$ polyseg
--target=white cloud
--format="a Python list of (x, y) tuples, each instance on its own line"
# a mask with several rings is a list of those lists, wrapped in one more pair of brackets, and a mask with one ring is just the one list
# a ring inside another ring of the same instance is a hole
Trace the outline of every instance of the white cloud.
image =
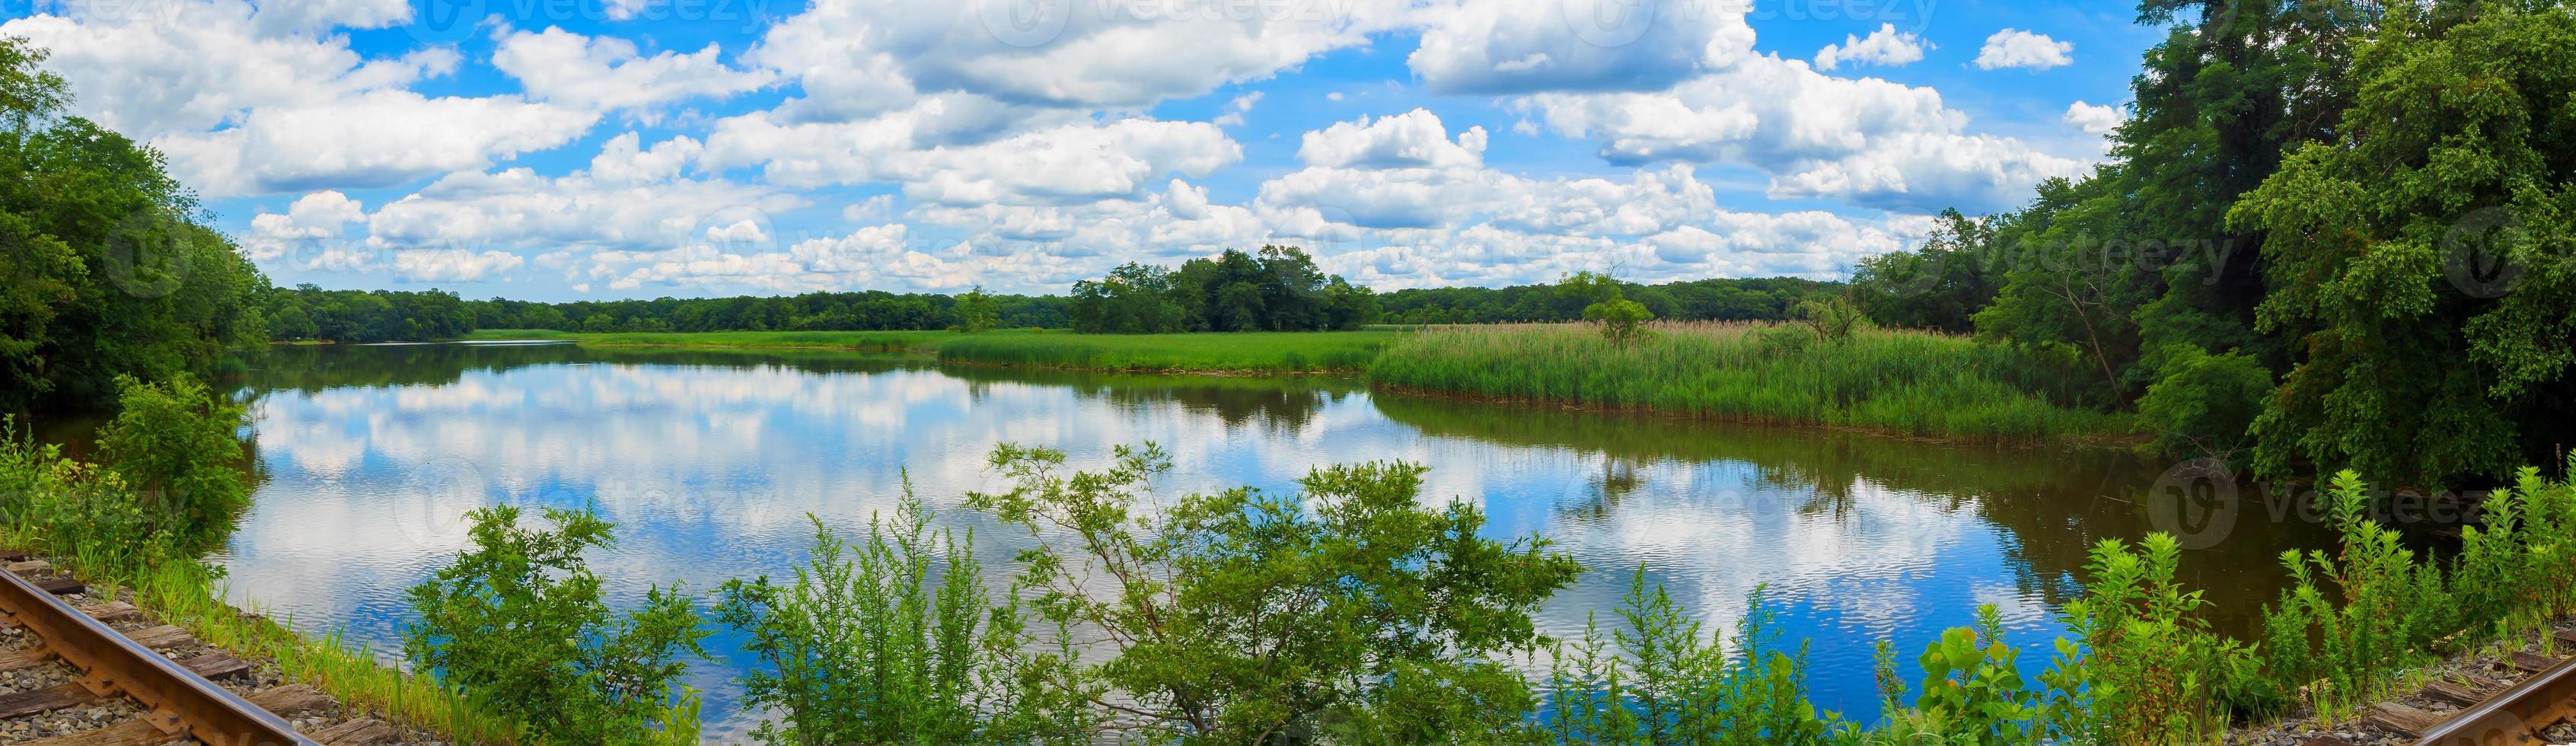
[(525, 259), (515, 254), (494, 250), (475, 252), (463, 249), (413, 249), (393, 252), (392, 270), (406, 280), (422, 282), (439, 281), (477, 281), (497, 273), (515, 269), (525, 264)]
[(409, 16), (405, 4), (352, 0), (256, 8), (236, 0), (117, 7), (80, 3), (63, 6), (70, 15), (38, 15), (0, 23), (0, 35), (24, 36), (54, 53), (48, 65), (65, 76), (77, 95), (76, 111), (168, 153), (173, 175), (209, 197), (385, 186), (445, 170), (484, 167), (500, 159), (565, 143), (588, 128), (595, 116), (507, 96), (430, 98), (405, 87), (456, 70), (462, 60), (452, 49), (429, 47), (398, 56), (367, 58), (352, 50), (346, 34), (320, 35), (319, 28), (333, 24), (380, 25)]
[(1367, 33), (1393, 28), (1410, 14), (1406, 3), (1387, 0), (1256, 7), (1198, 3), (1029, 3), (1024, 0), (962, 0), (952, 3), (890, 3), (879, 0), (824, 0), (770, 28), (748, 59), (800, 79), (808, 96), (781, 111), (783, 121), (842, 121), (901, 108), (913, 93), (968, 93), (1019, 104), (1098, 108), (1139, 108), (1167, 99), (1202, 95), (1224, 84), (1265, 78), (1329, 50), (1367, 43)]
[(2006, 27), (1986, 39), (1974, 64), (1982, 69), (2024, 68), (2034, 70), (2043, 70), (2072, 64), (2073, 43), (2056, 41), (2045, 35)]
[(1453, 142), (1447, 138), (1445, 126), (1436, 115), (1425, 109), (1418, 109), (1373, 120), (1366, 116), (1354, 121), (1336, 123), (1323, 130), (1305, 132), (1297, 157), (1311, 166), (1373, 168), (1429, 167), (1436, 168), (1480, 168), (1488, 137), (1482, 127), (1470, 127)]
[(1972, 212), (2006, 208), (2027, 198), (2024, 191), (2044, 178), (2081, 172), (2082, 163), (2044, 153), (2017, 139), (1965, 134), (1966, 115), (1946, 107), (1938, 91), (1871, 78), (1853, 79), (1824, 75), (1802, 62), (1763, 55), (1655, 93), (1539, 94), (1513, 100), (1514, 107), (1535, 112), (1557, 134), (1599, 140), (1603, 157), (1622, 164), (1667, 161), (1746, 164), (1770, 173), (1774, 197), (1829, 197), (1866, 207), (1926, 211), (1954, 205)]
[(1865, 38), (1847, 34), (1845, 41), (1838, 45), (1830, 44), (1820, 49), (1815, 58), (1816, 67), (1823, 70), (1834, 70), (1846, 62), (1857, 65), (1901, 66), (1922, 60), (1927, 47), (1931, 46), (1914, 33), (1897, 31), (1892, 23), (1883, 23), (1878, 29)]
[(1446, 93), (1515, 93), (1542, 90), (1656, 90), (1705, 71), (1722, 68), (1751, 53), (1755, 33), (1744, 21), (1744, 0), (1463, 0), (1452, 5), (1434, 5), (1417, 19), (1423, 27), (1418, 47), (1407, 59), (1407, 65), (1435, 91)]
[(2111, 105), (2095, 105), (2079, 100), (2071, 103), (2063, 116), (2063, 121), (2078, 128), (2088, 134), (2099, 135), (2106, 134), (2116, 129), (2124, 118), (2119, 108)]
[(171, 134), (152, 141), (169, 156), (174, 174), (204, 193), (215, 196), (268, 193), (323, 188), (389, 187), (435, 173), (486, 167), (495, 161), (566, 144), (596, 121), (597, 115), (518, 100), (515, 96), (427, 98), (406, 90), (380, 90), (325, 104), (258, 108), (237, 126), (203, 133)]
[(249, 232), (239, 238), (244, 255), (256, 261), (273, 261), (311, 249), (317, 251), (321, 245), (341, 239), (348, 225), (365, 219), (365, 212), (361, 203), (337, 191), (322, 191), (305, 195), (292, 203), (286, 214), (260, 213), (252, 219)]
[(1235, 97), (1228, 104), (1224, 113), (1210, 121), (1220, 126), (1239, 126), (1245, 123), (1245, 115), (1265, 96), (1263, 91), (1253, 91)]
[(640, 109), (697, 97), (720, 98), (760, 88), (773, 78), (768, 70), (734, 70), (719, 60), (720, 48), (713, 43), (690, 55), (665, 50), (649, 57), (641, 56), (634, 42), (612, 36), (589, 37), (552, 27), (540, 32), (511, 31), (501, 38), (492, 57), (493, 65), (519, 81), (534, 99), (596, 110)]
[(1034, 132), (986, 144), (953, 148), (944, 147), (905, 155), (895, 163), (895, 175), (905, 180), (905, 197), (918, 201), (958, 204), (1000, 203), (1021, 204), (1060, 204), (1111, 198), (1137, 198), (1172, 173), (1199, 177), (1240, 160), (1242, 149), (1213, 124), (1130, 119), (1097, 126), (1078, 124)]

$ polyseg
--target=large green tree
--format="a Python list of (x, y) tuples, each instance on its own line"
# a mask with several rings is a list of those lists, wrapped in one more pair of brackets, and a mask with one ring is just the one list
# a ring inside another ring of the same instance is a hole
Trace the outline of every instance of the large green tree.
[(112, 397), (118, 375), (157, 379), (209, 367), (230, 347), (266, 338), (257, 302), (268, 283), (223, 234), (209, 228), (191, 193), (166, 175), (161, 154), (64, 111), (72, 95), (60, 78), (40, 68), (46, 53), (21, 39), (0, 39), (0, 273), (0, 406), (0, 410), (91, 406)]
[(2232, 211), (2233, 227), (2261, 232), (2272, 292), (2260, 307), (2262, 328), (2297, 341), (2298, 361), (2255, 426), (2257, 467), (2271, 475), (2349, 466), (2375, 481), (2417, 488), (2506, 475), (2511, 466), (2570, 443), (2576, 417), (2567, 384), (2576, 335), (2576, 188), (2576, 18), (2564, 2), (2442, 3), (2408, 11), (2393, 5), (2384, 26), (2356, 57), (2353, 77), (2361, 83), (2346, 122), (2369, 123), (2335, 142), (2307, 144)]

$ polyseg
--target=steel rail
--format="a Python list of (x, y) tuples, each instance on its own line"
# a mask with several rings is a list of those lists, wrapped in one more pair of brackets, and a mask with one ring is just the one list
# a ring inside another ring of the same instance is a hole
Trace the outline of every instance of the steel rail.
[(2571, 657), (2533, 675), (2478, 704), (2465, 709), (2425, 732), (2417, 742), (2418, 746), (2509, 746), (2547, 743), (2537, 732), (2576, 714), (2576, 657)]
[(188, 737), (213, 746), (319, 746), (297, 732), (283, 719), (212, 683), (82, 613), (14, 573), (0, 572), (0, 603), (14, 619), (38, 637), (45, 652), (84, 671), (80, 683), (96, 695), (121, 694), (137, 701), (148, 710), (143, 719), (173, 738)]

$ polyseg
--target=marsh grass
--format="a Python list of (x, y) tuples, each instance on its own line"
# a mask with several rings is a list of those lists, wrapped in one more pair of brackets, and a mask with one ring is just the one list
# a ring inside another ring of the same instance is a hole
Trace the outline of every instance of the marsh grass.
[[(884, 352), (930, 352), (945, 341), (962, 337), (959, 333), (946, 331), (766, 331), (594, 333), (541, 330), (483, 329), (466, 335), (463, 340), (476, 341), (543, 339), (569, 340), (587, 346), (745, 348), (750, 349), (827, 349)], [(1027, 332), (997, 331), (982, 334), (1007, 335)]]
[(1025, 367), (1082, 369), (1127, 372), (1354, 372), (1366, 369), (1382, 347), (1402, 334), (1388, 331), (1344, 331), (1336, 332), (1250, 332), (1162, 334), (1101, 334), (1033, 333), (961, 336), (938, 345), (940, 361)]
[(1926, 332), (1861, 330), (1842, 340), (1790, 346), (1765, 341), (1784, 326), (1733, 323), (1653, 324), (1645, 338), (1626, 344), (1614, 343), (1585, 325), (1520, 325), (1435, 328), (1400, 334), (1368, 369), (1371, 385), (1396, 389), (1616, 409), (1639, 409), (1750, 422), (1854, 427), (1908, 435), (2004, 441), (2063, 440), (2126, 436), (2135, 429), (2128, 416), (2101, 412), (2088, 400), (2090, 380), (2075, 359)]

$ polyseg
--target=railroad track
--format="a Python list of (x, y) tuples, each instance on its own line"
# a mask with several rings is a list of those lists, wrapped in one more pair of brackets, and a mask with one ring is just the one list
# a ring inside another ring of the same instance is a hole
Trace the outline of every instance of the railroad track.
[[(2426, 706), (2392, 702), (2379, 705), (2363, 719), (2367, 726), (2414, 739), (2418, 746), (2532, 746), (2566, 742), (2548, 738), (2544, 733), (2576, 716), (2576, 657), (2554, 658), (2516, 650), (2503, 661), (2524, 675), (2517, 681), (2506, 682), (2476, 674), (2462, 674), (2428, 684), (2413, 699)], [(2555, 648), (2563, 653), (2576, 648), (2576, 630), (2555, 632)], [(2427, 707), (2442, 707), (2448, 711), (2436, 712)]]
[(110, 600), (77, 607), (60, 597), (87, 591), (78, 580), (54, 575), (46, 562), (0, 552), (0, 629), (24, 645), (0, 653), (0, 673), (18, 690), (0, 694), (0, 722), (13, 746), (137, 746), (185, 741), (216, 746), (354, 746), (377, 743), (397, 735), (394, 727), (377, 720), (354, 720), (309, 736), (298, 733), (284, 717), (328, 710), (336, 705), (328, 695), (304, 685), (279, 686), (245, 697), (214, 682), (251, 675), (253, 665), (226, 652), (210, 649), (180, 658), (160, 651), (189, 651), (200, 647), (186, 630), (170, 625), (147, 626), (133, 606)]

